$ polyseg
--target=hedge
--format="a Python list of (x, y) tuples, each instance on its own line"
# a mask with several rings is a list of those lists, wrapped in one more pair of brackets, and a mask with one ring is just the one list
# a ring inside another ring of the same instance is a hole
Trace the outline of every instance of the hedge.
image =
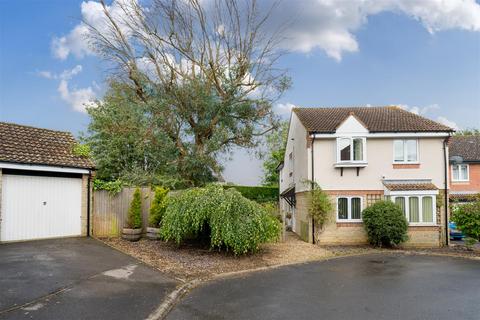
[(228, 185), (223, 185), (224, 189), (228, 189), (232, 188), (237, 190), (239, 192), (246, 198), (254, 201), (258, 203), (274, 202), (278, 202), (279, 194), (279, 187), (252, 186), (248, 186)]

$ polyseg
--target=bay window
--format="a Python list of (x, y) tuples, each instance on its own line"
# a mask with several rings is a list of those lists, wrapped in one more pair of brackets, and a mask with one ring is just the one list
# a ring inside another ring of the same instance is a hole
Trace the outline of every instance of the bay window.
[(342, 137), (337, 139), (337, 162), (366, 162), (366, 138), (360, 137)]
[(468, 164), (455, 164), (457, 165), (452, 165), (452, 181), (469, 181), (469, 171)]
[(416, 139), (404, 139), (400, 140), (394, 140), (394, 163), (414, 163), (418, 162), (418, 144)]
[(435, 215), (434, 216), (435, 209), (436, 197), (433, 195), (411, 195), (405, 196), (392, 196), (391, 200), (399, 206), (402, 210), (406, 217), (407, 221), (411, 224), (436, 224)]
[(337, 221), (342, 222), (349, 222), (347, 221), (359, 222), (361, 221), (362, 201), (362, 197), (337, 197)]

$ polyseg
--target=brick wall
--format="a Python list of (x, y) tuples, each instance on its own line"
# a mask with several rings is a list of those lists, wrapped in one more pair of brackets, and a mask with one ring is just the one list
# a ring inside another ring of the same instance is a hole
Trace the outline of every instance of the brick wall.
[(469, 181), (463, 182), (454, 182), (452, 178), (452, 165), (449, 166), (450, 182), (451, 182), (450, 187), (450, 191), (476, 191), (480, 192), (480, 164), (476, 164), (470, 163), (469, 166)]
[[(329, 218), (322, 228), (317, 225), (315, 228), (315, 243), (323, 245), (360, 245), (368, 243), (367, 236), (362, 223), (352, 222), (337, 222), (335, 204), (337, 196), (358, 196), (363, 198), (364, 209), (379, 200), (383, 199), (383, 190), (350, 190), (346, 191), (336, 190), (328, 190), (327, 192), (331, 198), (334, 209)], [(427, 226), (409, 227), (408, 231), (409, 239), (404, 245), (406, 247), (435, 247), (440, 246), (445, 242), (444, 221), (444, 212), (442, 206), (437, 212), (437, 223), (441, 226)], [(312, 242), (311, 231), (312, 233), (311, 220), (308, 216), (308, 192), (296, 193), (297, 200), (295, 232), (300, 235), (302, 223), (308, 223), (309, 229), (308, 241)], [(440, 189), (440, 193), (444, 192)]]
[[(89, 176), (88, 174), (84, 174), (82, 175), (82, 179), (81, 210), (81, 234), (82, 236), (86, 236), (87, 234), (88, 214), (88, 182)], [(91, 197), (90, 200), (91, 202)]]

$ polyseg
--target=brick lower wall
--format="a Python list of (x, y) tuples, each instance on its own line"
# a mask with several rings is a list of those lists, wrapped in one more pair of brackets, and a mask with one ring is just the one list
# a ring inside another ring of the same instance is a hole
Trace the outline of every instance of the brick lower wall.
[(82, 236), (86, 236), (87, 234), (88, 214), (88, 183), (89, 175), (87, 174), (83, 174), (82, 177), (82, 181), (81, 202), (81, 234)]
[[(335, 204), (337, 196), (359, 196), (363, 198), (364, 209), (379, 200), (383, 199), (383, 190), (351, 190), (347, 191), (335, 190), (328, 190), (327, 192), (331, 198), (332, 203), (335, 209), (331, 214), (327, 222), (321, 229), (318, 225), (315, 228), (315, 243), (322, 245), (362, 245), (368, 243), (366, 233), (364, 229), (363, 223), (347, 222), (337, 222)], [(444, 213), (442, 206), (437, 212), (437, 223), (441, 226), (410, 226), (408, 230), (409, 240), (402, 245), (406, 247), (437, 247), (445, 244)], [(302, 224), (308, 223), (308, 241), (312, 243), (312, 222), (308, 215), (308, 192), (296, 193), (297, 204), (295, 212), (296, 223), (293, 231), (301, 235), (301, 228)], [(440, 189), (440, 193), (444, 192)]]

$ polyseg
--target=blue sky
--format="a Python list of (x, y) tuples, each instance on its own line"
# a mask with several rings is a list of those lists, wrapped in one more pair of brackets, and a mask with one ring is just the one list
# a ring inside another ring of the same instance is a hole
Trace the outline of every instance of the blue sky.
[[(294, 86), (279, 102), (275, 109), (285, 117), (291, 105), (308, 106), (351, 106), (400, 104), (429, 118), (462, 128), (480, 127), (480, 5), (472, 1), (458, 2), (455, 10), (450, 12), (433, 1), (420, 2), (431, 15), (416, 11), (406, 5), (399, 7), (370, 7), (350, 12), (343, 2), (331, 4), (316, 16), (313, 8), (306, 17), (300, 9), (299, 18), (293, 27), (295, 41), (290, 41), (292, 52), (281, 59), (279, 65), (288, 69)], [(0, 1), (0, 120), (54, 129), (71, 131), (76, 134), (86, 129), (89, 119), (80, 105), (86, 99), (101, 96), (104, 89), (105, 63), (78, 45), (72, 32), (80, 23), (82, 1), (45, 0), (41, 1)], [(258, 184), (262, 163), (244, 151), (236, 151), (226, 163), (225, 176), (227, 180), (244, 184)], [(69, 49), (69, 53), (60, 57), (55, 41)], [(342, 11), (341, 19), (324, 15), (329, 10)], [(440, 17), (431, 21), (431, 16)], [(366, 12), (359, 16), (357, 12)]]

